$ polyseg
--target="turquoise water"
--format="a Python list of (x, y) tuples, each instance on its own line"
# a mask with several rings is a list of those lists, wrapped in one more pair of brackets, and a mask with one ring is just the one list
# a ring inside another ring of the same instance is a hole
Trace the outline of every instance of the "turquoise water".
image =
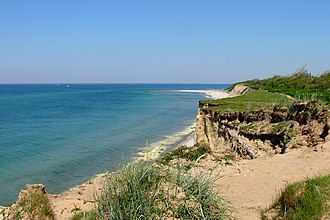
[(49, 193), (60, 193), (87, 180), (96, 174), (115, 169), (121, 163), (130, 161), (147, 143), (155, 143), (169, 136), (180, 132), (195, 122), (198, 104), (198, 100), (206, 98), (201, 94), (176, 92), (172, 90), (224, 89), (229, 85), (184, 85), (176, 84), (172, 85), (160, 84), (71, 84), (69, 88), (65, 85), (47, 84), (27, 84), (25, 85), (0, 85), (0, 187), (0, 205), (9, 205), (15, 201), (20, 189), (24, 188), (26, 183), (44, 183)]

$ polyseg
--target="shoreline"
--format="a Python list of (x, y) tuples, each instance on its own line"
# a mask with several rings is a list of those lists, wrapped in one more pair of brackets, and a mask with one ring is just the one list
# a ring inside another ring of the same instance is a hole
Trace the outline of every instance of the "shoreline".
[(228, 91), (224, 90), (177, 90), (178, 92), (195, 93), (199, 93), (204, 94), (206, 98), (215, 99), (220, 99), (224, 98), (231, 97), (231, 95)]
[[(150, 146), (151, 147), (146, 146), (145, 151), (138, 152), (139, 157), (133, 157), (131, 162), (136, 162), (140, 160), (158, 160), (160, 156), (164, 155), (174, 149), (183, 145), (187, 145), (189, 147), (193, 146), (197, 141), (193, 139), (196, 135), (195, 128), (196, 130), (196, 122), (195, 122), (189, 126), (184, 130), (172, 135), (167, 138), (155, 142), (150, 144)], [(230, 97), (232, 96), (225, 90), (172, 90), (178, 92), (197, 93), (204, 94), (206, 98), (214, 99), (218, 99)], [(112, 171), (107, 171), (102, 173), (96, 174), (82, 183), (72, 187), (62, 193), (53, 195), (59, 195), (64, 193), (70, 191), (74, 190), (87, 183), (88, 182), (93, 181), (108, 175)], [(146, 154), (152, 153), (158, 151), (157, 157), (152, 158)], [(179, 137), (180, 138), (170, 142), (171, 137)], [(157, 145), (166, 145), (163, 150)], [(151, 146), (157, 146), (153, 149)], [(146, 150), (149, 148), (150, 152)], [(161, 150), (163, 152), (159, 152)]]
[[(50, 199), (56, 216), (66, 219), (72, 215), (72, 210), (78, 207), (82, 210), (89, 210), (93, 207), (95, 195), (101, 192), (102, 186), (106, 181), (107, 177), (114, 172), (108, 171), (107, 172), (96, 174), (82, 183), (72, 187), (62, 193), (56, 194), (48, 194)], [(141, 152), (137, 153), (138, 156), (133, 156), (131, 163), (141, 161), (157, 161), (165, 154), (183, 145), (190, 147), (196, 144), (196, 124), (195, 122), (182, 131), (169, 136), (159, 141), (150, 144), (150, 146), (146, 146)], [(223, 90), (178, 90), (175, 92), (188, 92), (204, 94), (206, 98), (215, 99), (230, 97), (229, 93)]]
[(165, 138), (158, 141), (154, 142), (149, 145), (144, 147), (143, 151), (139, 152), (137, 157), (133, 158), (132, 162), (158, 160), (158, 159), (164, 152), (168, 152), (169, 150), (174, 148), (178, 145), (187, 143), (188, 144), (192, 143), (191, 142), (191, 138), (187, 140), (191, 135), (191, 134), (195, 132), (196, 127), (196, 123), (194, 121), (194, 123), (187, 127), (182, 131), (173, 134)]
[[(108, 176), (113, 172), (108, 172), (97, 174), (80, 185), (75, 186), (60, 194), (54, 194), (50, 195), (55, 215), (68, 218), (72, 215), (71, 210), (80, 207), (80, 209), (85, 211), (93, 208), (95, 195), (101, 192), (102, 186), (106, 181)], [(144, 151), (139, 152), (137, 157), (133, 157), (131, 162), (146, 161), (157, 161), (165, 154), (183, 145), (192, 147), (196, 142), (196, 121), (184, 130), (159, 141), (150, 144), (150, 146), (146, 146)], [(216, 99), (230, 97), (228, 92), (221, 90), (184, 90), (178, 92), (191, 92), (204, 94), (206, 98)]]
[[(145, 146), (144, 150), (138, 153), (138, 157), (133, 158), (133, 162), (141, 160), (148, 161), (155, 160), (159, 160), (160, 157), (165, 154), (178, 147), (183, 145), (187, 145), (188, 147), (192, 147), (196, 141), (192, 139), (194, 139), (196, 127), (196, 122), (195, 122), (182, 131), (174, 134), (165, 138), (161, 140), (150, 144), (150, 146)], [(211, 99), (220, 99), (229, 97), (233, 97), (228, 91), (224, 90), (172, 90), (172, 92), (189, 93), (195, 93), (204, 94), (205, 97)]]

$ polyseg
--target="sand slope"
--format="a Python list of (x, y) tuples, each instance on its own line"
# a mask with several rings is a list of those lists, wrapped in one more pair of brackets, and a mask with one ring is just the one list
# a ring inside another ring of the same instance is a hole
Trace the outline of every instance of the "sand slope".
[(249, 220), (250, 219), (260, 219), (260, 209), (265, 208), (271, 204), (280, 191), (286, 184), (305, 179), (307, 177), (311, 177), (319, 174), (330, 173), (330, 142), (318, 146), (316, 151), (306, 148), (293, 150), (283, 155), (279, 154), (269, 158), (239, 161), (234, 167), (228, 167), (224, 169), (224, 176), (217, 181), (222, 195), (228, 199), (236, 210), (236, 217), (239, 219)]

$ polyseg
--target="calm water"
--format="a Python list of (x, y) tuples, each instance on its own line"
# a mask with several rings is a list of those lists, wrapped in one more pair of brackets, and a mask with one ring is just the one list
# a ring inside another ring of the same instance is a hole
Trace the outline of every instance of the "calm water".
[(119, 163), (127, 162), (148, 143), (155, 143), (186, 128), (195, 121), (199, 99), (205, 99), (202, 94), (173, 92), (168, 90), (205, 89), (223, 89), (229, 85), (194, 85), (136, 84), (71, 84), (69, 88), (65, 85), (48, 84), (38, 85), (30, 85), (0, 85), (0, 205), (8, 205), (15, 201), (20, 189), (25, 187), (25, 183), (44, 183), (49, 193), (59, 193), (85, 181), (96, 174), (110, 169), (116, 169)]

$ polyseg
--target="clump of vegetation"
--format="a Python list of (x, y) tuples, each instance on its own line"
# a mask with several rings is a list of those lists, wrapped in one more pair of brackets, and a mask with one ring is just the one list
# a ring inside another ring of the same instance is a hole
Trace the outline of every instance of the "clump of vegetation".
[(281, 121), (283, 122), (276, 123), (272, 128), (272, 129), (274, 133), (278, 133), (283, 132), (288, 128), (289, 122), (285, 121)]
[(255, 125), (252, 123), (247, 124), (242, 126), (240, 126), (239, 130), (240, 128), (240, 132), (241, 131), (255, 130)]
[(15, 219), (21, 219), (40, 220), (50, 220), (55, 219), (54, 214), (52, 210), (50, 202), (46, 194), (43, 193), (39, 191), (37, 191), (23, 198), (18, 202), (17, 207), (15, 207), (14, 218)]
[(213, 181), (210, 175), (204, 175), (200, 174), (196, 176), (185, 172), (181, 169), (173, 171), (164, 170), (163, 168), (148, 164), (130, 164), (123, 171), (109, 176), (108, 182), (105, 186), (101, 194), (97, 199), (96, 209), (92, 211), (93, 216), (90, 218), (88, 213), (80, 214), (76, 214), (75, 219), (171, 219), (230, 219), (231, 211), (226, 202), (213, 191)]
[(294, 74), (287, 76), (274, 76), (270, 78), (262, 80), (254, 79), (256, 80), (250, 80), (242, 83), (252, 88), (260, 90), (260, 89), (265, 90), (272, 92), (278, 92), (282, 93), (287, 94), (301, 101), (319, 101), (321, 100), (330, 103), (330, 71), (328, 71), (319, 76), (313, 76), (307, 71), (305, 67), (300, 67)]
[(71, 220), (94, 220), (98, 219), (97, 216), (97, 215), (96, 211), (92, 210), (94, 211), (86, 212), (77, 212), (73, 217), (72, 215)]
[(201, 104), (208, 105), (207, 109), (212, 110), (217, 110), (225, 112), (229, 112), (248, 111), (259, 109), (266, 109), (273, 108), (276, 106), (290, 106), (293, 101), (284, 95), (279, 93), (263, 91), (257, 90), (259, 91), (252, 91), (242, 95), (234, 97), (226, 98), (218, 100), (206, 100), (200, 101)]
[(226, 154), (222, 156), (213, 156), (215, 157), (211, 160), (218, 162), (220, 162), (220, 164), (227, 165), (234, 165), (232, 164), (236, 161), (236, 157), (235, 154)]
[(202, 145), (196, 145), (193, 147), (182, 146), (179, 148), (167, 153), (163, 156), (159, 162), (159, 163), (163, 165), (167, 165), (172, 161), (175, 159), (184, 159), (188, 161), (195, 161), (199, 158), (206, 154), (206, 153), (210, 153), (210, 149), (205, 145), (201, 144)]
[(301, 220), (320, 219), (325, 216), (327, 211), (330, 207), (330, 175), (321, 176), (314, 178), (308, 179), (304, 181), (288, 185), (282, 192), (281, 194), (274, 204), (267, 210), (262, 213), (262, 219), (269, 219), (268, 214), (274, 212), (272, 213), (276, 215), (271, 216), (272, 219), (299, 219)]
[(289, 127), (286, 127), (284, 138), (284, 140), (283, 140), (285, 145), (289, 143), (290, 141), (294, 139), (297, 133), (297, 132), (294, 127), (294, 124), (292, 123), (291, 122)]

